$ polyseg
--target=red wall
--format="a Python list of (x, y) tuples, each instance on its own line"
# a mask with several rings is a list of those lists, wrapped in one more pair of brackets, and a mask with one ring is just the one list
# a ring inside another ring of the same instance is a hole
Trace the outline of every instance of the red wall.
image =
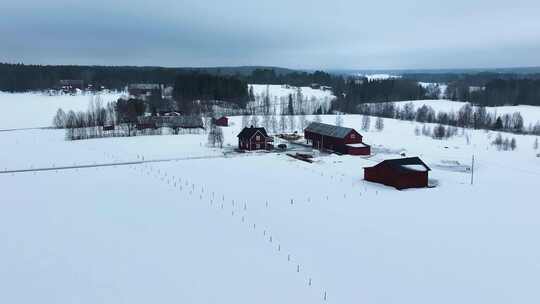
[(383, 165), (379, 165), (374, 167), (364, 169), (364, 179), (370, 181), (385, 184), (385, 185), (392, 186), (398, 189), (415, 188), (428, 187), (428, 172), (412, 171), (401, 172), (393, 169), (393, 168)]
[[(266, 142), (264, 136), (260, 135), (260, 140), (257, 141), (256, 138), (257, 135), (254, 135), (251, 140), (241, 141), (243, 140), (239, 139), (238, 148), (244, 150), (262, 150), (266, 149)], [(259, 144), (259, 148), (257, 148), (257, 144)]]
[(345, 154), (358, 155), (370, 155), (370, 149), (360, 148), (353, 148), (355, 151), (350, 150), (352, 149), (346, 146), (346, 144), (362, 143), (362, 136), (357, 132), (353, 130), (344, 138), (337, 138), (325, 136), (324, 137), (319, 134), (306, 131), (305, 132), (304, 136), (307, 140), (311, 141), (314, 148), (319, 148), (322, 142), (323, 148), (335, 151)]

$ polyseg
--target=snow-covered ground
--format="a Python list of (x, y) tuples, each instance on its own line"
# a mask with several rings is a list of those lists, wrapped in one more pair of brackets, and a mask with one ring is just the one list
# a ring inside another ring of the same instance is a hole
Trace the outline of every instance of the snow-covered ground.
[[(520, 112), (524, 120), (526, 126), (540, 121), (540, 107), (524, 105), (519, 105), (515, 106), (506, 106), (488, 107), (485, 109), (489, 112), (497, 115), (512, 114), (515, 112)], [(424, 105), (430, 106), (437, 112), (456, 112), (467, 103), (465, 102), (446, 100), (416, 100), (414, 101), (405, 101), (395, 102), (396, 105), (402, 106), (410, 102), (414, 103), (415, 110)]]
[[(498, 152), (490, 143), (497, 133), (467, 129), (464, 134), (442, 141), (413, 134), (419, 123), (386, 119), (383, 132), (360, 130), (361, 118), (357, 115), (343, 115), (344, 126), (355, 127), (373, 147), (374, 155), (370, 157), (322, 155), (311, 165), (277, 153), (223, 154), (220, 149), (206, 147), (206, 134), (112, 138), (65, 142), (62, 130), (24, 130), (0, 133), (0, 170), (121, 161), (178, 158), (183, 160), (125, 166), (26, 173), (1, 174), (0, 257), (2, 261), (0, 303), (146, 303), (150, 302), (185, 303), (538, 303), (540, 299), (540, 245), (537, 241), (540, 208), (535, 199), (540, 173), (540, 160), (533, 149), (534, 136), (503, 134), (517, 139), (517, 150)], [(436, 188), (400, 191), (362, 180), (363, 168), (384, 159), (398, 157), (401, 152), (420, 157), (431, 167), (430, 178), (439, 184)], [(242, 117), (232, 117), (232, 126), (224, 129), (226, 147), (236, 145)], [(470, 162), (473, 154), (476, 160), (474, 185), (470, 186)], [(335, 116), (321, 116), (325, 122), (334, 123)]]
[(398, 75), (386, 74), (382, 73), (379, 73), (375, 74), (358, 74), (358, 76), (364, 77), (368, 78), (369, 81), (376, 80), (384, 80), (396, 78), (400, 78), (403, 76)]
[(0, 91), (0, 107), (3, 111), (0, 111), (0, 130), (6, 129), (47, 127), (51, 126), (53, 118), (58, 108), (62, 108), (66, 112), (70, 110), (78, 111), (87, 109), (90, 100), (99, 96), (104, 104), (111, 101), (115, 101), (120, 97), (121, 93), (110, 93), (67, 95), (48, 95), (44, 93), (8, 93)]

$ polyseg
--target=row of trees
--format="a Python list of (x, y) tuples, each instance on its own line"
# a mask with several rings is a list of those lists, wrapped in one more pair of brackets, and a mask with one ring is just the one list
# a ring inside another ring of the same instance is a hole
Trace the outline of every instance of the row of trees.
[(342, 92), (333, 90), (337, 98), (332, 105), (332, 110), (336, 110), (349, 113), (357, 113), (358, 106), (365, 103), (398, 101), (424, 99), (428, 98), (427, 90), (414, 81), (406, 79), (400, 79), (371, 80), (365, 79), (350, 79), (346, 81), (345, 86)]
[(187, 114), (191, 114), (195, 112), (200, 112), (198, 105), (201, 100), (212, 101), (218, 100), (227, 101), (238, 105), (239, 107), (244, 108), (249, 99), (247, 82), (235, 77), (223, 76), (195, 73), (179, 74), (175, 79), (173, 96), (177, 103), (177, 107), (180, 112)]
[(400, 106), (393, 103), (371, 104), (363, 104), (358, 107), (358, 111), (363, 114), (377, 116), (406, 120), (412, 120), (424, 123), (437, 123), (445, 125), (478, 129), (486, 129), (522, 133), (526, 132), (536, 134), (540, 134), (540, 122), (525, 128), (522, 115), (518, 112), (511, 114), (498, 115), (487, 112), (486, 108), (482, 106), (474, 107), (468, 103), (463, 106), (456, 112), (437, 112), (431, 107), (425, 104), (416, 110), (412, 102)]

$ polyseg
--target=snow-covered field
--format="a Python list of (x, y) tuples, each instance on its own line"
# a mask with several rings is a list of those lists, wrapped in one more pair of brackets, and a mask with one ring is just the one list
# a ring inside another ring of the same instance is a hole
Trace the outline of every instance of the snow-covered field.
[(58, 108), (62, 108), (66, 112), (70, 110), (78, 111), (81, 110), (86, 110), (91, 99), (99, 96), (104, 104), (111, 101), (115, 101), (120, 97), (121, 93), (101, 93), (96, 95), (90, 94), (86, 95), (82, 94), (76, 95), (48, 95), (44, 93), (8, 93), (0, 91), (0, 107), (3, 111), (0, 114), (0, 130), (6, 129), (47, 127), (51, 126), (53, 118)]
[[(540, 121), (540, 107), (524, 105), (518, 105), (516, 106), (507, 106), (487, 107), (486, 109), (488, 113), (492, 113), (496, 115), (512, 114), (515, 112), (520, 112), (524, 120), (526, 127), (530, 124), (534, 124)], [(412, 102), (417, 109), (424, 105), (430, 106), (437, 112), (456, 112), (467, 103), (465, 102), (446, 100), (414, 100), (416, 101), (405, 101), (395, 102), (396, 105), (402, 106), (410, 102)]]
[[(297, 87), (285, 85), (265, 85), (251, 84), (256, 100), (249, 105), (258, 108), (263, 107), (264, 99), (268, 94), (271, 108), (270, 112), (279, 114), (284, 113), (288, 105), (288, 101), (289, 95), (292, 95), (297, 112), (312, 113), (321, 106), (326, 111), (330, 106), (331, 101), (336, 98), (335, 97), (330, 90), (314, 89), (310, 87)], [(301, 96), (297, 95), (300, 91)], [(301, 102), (299, 99), (301, 97)]]
[[(517, 150), (498, 152), (490, 143), (497, 133), (466, 129), (465, 134), (443, 141), (413, 135), (418, 123), (386, 119), (383, 132), (360, 130), (360, 115), (343, 115), (344, 125), (356, 128), (373, 147), (373, 157), (322, 156), (313, 164), (297, 161), (282, 154), (269, 153), (223, 154), (220, 149), (207, 147), (205, 134), (112, 138), (65, 142), (61, 130), (23, 130), (0, 133), (0, 170), (10, 169), (173, 158), (179, 160), (134, 165), (28, 173), (0, 174), (1, 205), (0, 216), (1, 303), (310, 303), (540, 303), (540, 244), (536, 241), (540, 226), (536, 189), (540, 175), (540, 160), (533, 149), (534, 136), (503, 134), (517, 139)], [(364, 181), (362, 167), (372, 165), (383, 159), (398, 157), (402, 151), (411, 156), (419, 156), (431, 166), (430, 178), (439, 182), (436, 188), (401, 191)], [(242, 118), (232, 117), (233, 126), (224, 129), (225, 145), (235, 146)], [(474, 185), (470, 186), (470, 161), (473, 154), (476, 160)], [(324, 122), (333, 123), (335, 116), (322, 116)]]

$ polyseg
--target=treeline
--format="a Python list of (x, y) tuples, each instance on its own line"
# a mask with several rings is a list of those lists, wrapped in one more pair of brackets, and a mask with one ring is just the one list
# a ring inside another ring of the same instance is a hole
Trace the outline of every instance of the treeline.
[(476, 105), (490, 106), (513, 105), (529, 105), (540, 106), (540, 74), (522, 74), (500, 73), (480, 73), (476, 74), (406, 74), (403, 78), (418, 81), (437, 83), (448, 83), (444, 98), (452, 100), (470, 102)]
[(54, 89), (58, 87), (60, 80), (70, 79), (79, 80), (83, 80), (85, 86), (91, 85), (95, 88), (103, 87), (113, 90), (123, 90), (128, 83), (158, 83), (169, 84), (173, 83), (176, 75), (180, 72), (178, 69), (154, 67), (118, 67), (96, 66), (62, 66), (40, 65), (8, 64), (4, 64), (0, 63), (0, 91), (17, 92), (32, 91)]
[(85, 85), (91, 85), (97, 88), (103, 86), (108, 89), (120, 90), (130, 83), (155, 83), (173, 85), (179, 75), (204, 74), (238, 78), (245, 82), (259, 84), (287, 84), (297, 86), (308, 86), (314, 83), (330, 86), (338, 82), (342, 82), (344, 78), (319, 71), (312, 73), (296, 71), (279, 68), (232, 67), (222, 68), (174, 68), (152, 67), (114, 66), (88, 66), (66, 65), (32, 65), (0, 63), (0, 91), (16, 92), (53, 89), (57, 87), (60, 81), (67, 79), (83, 80)]
[[(66, 140), (77, 140), (107, 137), (121, 137), (145, 135), (159, 135), (164, 134), (164, 130), (168, 129), (169, 134), (196, 133), (200, 132), (199, 128), (192, 128), (182, 125), (181, 119), (175, 120), (171, 119), (171, 123), (167, 124), (167, 129), (155, 122), (152, 123), (154, 117), (148, 117), (144, 116), (148, 107), (145, 101), (137, 99), (119, 99), (116, 101), (103, 104), (99, 96), (92, 98), (86, 111), (70, 111), (66, 113), (61, 109), (59, 109), (53, 119), (53, 127), (66, 130)], [(181, 118), (185, 121), (187, 117), (176, 117)], [(146, 120), (142, 118), (151, 118)]]
[(178, 110), (182, 113), (190, 113), (197, 112), (197, 108), (201, 101), (225, 101), (233, 103), (244, 109), (250, 98), (248, 90), (248, 86), (247, 82), (236, 77), (230, 76), (222, 76), (203, 73), (186, 73), (177, 76), (174, 83), (174, 87), (173, 96), (177, 103)]
[(487, 106), (514, 105), (527, 105), (540, 106), (540, 79), (519, 79), (509, 80), (497, 79), (488, 82), (482, 89), (475, 91), (469, 92), (469, 101), (475, 104)]
[(357, 113), (358, 106), (365, 103), (398, 101), (423, 99), (428, 98), (428, 91), (415, 81), (407, 79), (398, 79), (373, 80), (363, 79), (348, 79), (345, 83), (342, 91), (334, 92), (337, 98), (332, 105), (331, 109), (349, 113)]
[(345, 79), (341, 76), (334, 75), (320, 71), (316, 71), (312, 73), (303, 72), (278, 73), (272, 69), (257, 69), (252, 72), (250, 76), (246, 77), (246, 81), (253, 84), (286, 84), (299, 87), (304, 86), (308, 86), (315, 84), (333, 87), (344, 83)]
[(89, 66), (67, 65), (33, 65), (0, 63), (0, 91), (19, 92), (45, 90), (58, 88), (60, 80), (83, 80), (85, 87), (90, 85), (95, 88), (104, 87), (111, 90), (121, 90), (131, 83), (155, 83), (173, 85), (180, 74), (191, 74), (195, 73), (235, 77), (247, 82), (259, 81), (271, 74), (272, 83), (284, 84), (288, 81), (305, 84), (313, 83), (313, 81), (306, 81), (310, 73), (296, 72), (287, 69), (277, 68), (238, 67), (194, 68), (135, 67), (131, 66)]
[(540, 73), (538, 73), (538, 69), (524, 69), (523, 72), (511, 72), (507, 71), (499, 72), (457, 72), (451, 73), (447, 72), (433, 73), (402, 73), (402, 78), (409, 79), (420, 82), (435, 83), (446, 83), (461, 82), (473, 86), (479, 86), (496, 79), (510, 80), (515, 79), (540, 79)]
[(416, 109), (413, 103), (407, 103), (402, 106), (391, 103), (367, 104), (363, 104), (358, 107), (358, 112), (362, 114), (404, 120), (416, 121), (423, 123), (434, 123), (456, 127), (493, 130), (498, 131), (504, 131), (518, 133), (528, 133), (540, 135), (540, 121), (533, 125), (525, 126), (523, 118), (521, 114), (517, 112), (511, 114), (497, 115), (487, 112), (486, 108), (482, 106), (473, 107), (469, 102), (463, 106), (456, 112), (436, 112), (432, 107), (425, 105)]

